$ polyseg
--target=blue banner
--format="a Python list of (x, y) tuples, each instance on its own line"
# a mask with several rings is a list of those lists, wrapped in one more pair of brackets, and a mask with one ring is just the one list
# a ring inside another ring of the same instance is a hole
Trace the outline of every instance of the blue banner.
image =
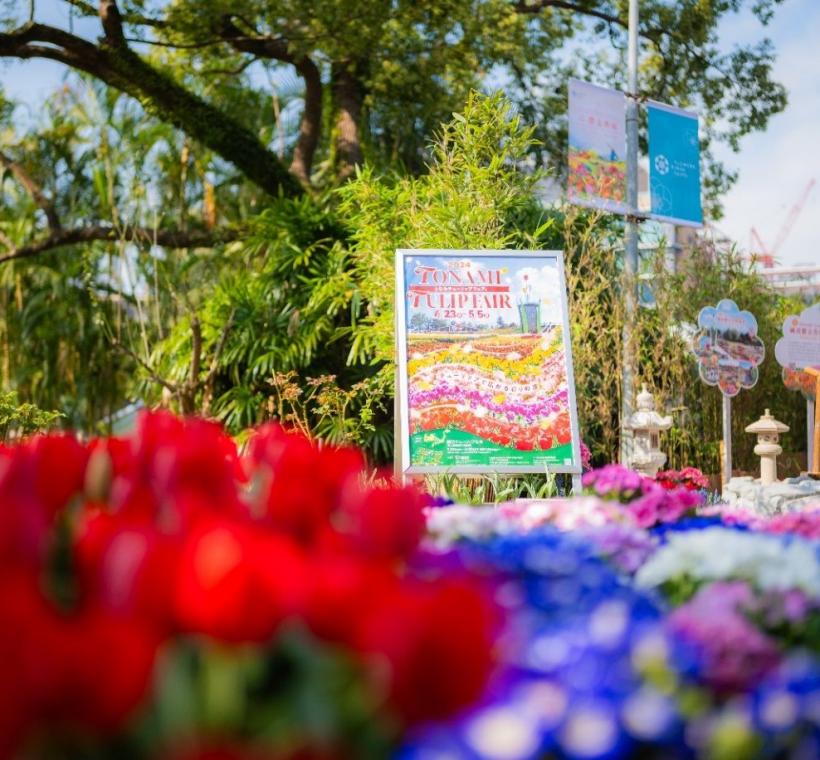
[(703, 222), (701, 199), (699, 158), (698, 119), (697, 114), (650, 102), (647, 107), (648, 115), (651, 211), (654, 218), (676, 224), (690, 226), (701, 226)]

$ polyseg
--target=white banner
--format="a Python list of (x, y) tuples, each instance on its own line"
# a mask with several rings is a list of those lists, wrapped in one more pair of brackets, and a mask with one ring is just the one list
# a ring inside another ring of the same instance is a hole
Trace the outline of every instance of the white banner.
[(574, 203), (617, 213), (627, 213), (626, 192), (626, 139), (625, 120), (626, 98), (622, 92), (593, 85), (579, 80), (571, 79), (568, 86), (569, 96), (568, 199)]

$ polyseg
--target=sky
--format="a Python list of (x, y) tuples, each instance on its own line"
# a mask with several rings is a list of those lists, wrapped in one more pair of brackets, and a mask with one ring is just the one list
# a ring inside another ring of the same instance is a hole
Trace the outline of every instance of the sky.
[(786, 0), (765, 29), (750, 15), (735, 16), (720, 29), (726, 44), (750, 42), (767, 35), (773, 42), (777, 55), (773, 78), (786, 86), (790, 102), (785, 111), (771, 119), (766, 131), (748, 135), (742, 141), (738, 155), (723, 147), (716, 154), (731, 168), (740, 172), (738, 181), (724, 198), (724, 218), (715, 225), (746, 250), (750, 243), (750, 229), (754, 226), (767, 246), (774, 242), (793, 205), (798, 201), (809, 181), (815, 177), (818, 183), (807, 198), (802, 211), (776, 257), (782, 265), (820, 264), (820, 107), (820, 0)]
[[(724, 218), (716, 223), (718, 230), (747, 250), (750, 244), (750, 230), (754, 226), (765, 243), (770, 246), (777, 237), (792, 207), (800, 198), (809, 180), (816, 178), (818, 182), (807, 198), (802, 211), (777, 254), (779, 263), (785, 265), (820, 264), (820, 113), (820, 0), (785, 0), (765, 29), (749, 12), (727, 17), (721, 28), (721, 42), (728, 49), (734, 44), (752, 43), (768, 35), (776, 49), (775, 80), (785, 84), (789, 94), (789, 105), (785, 111), (771, 119), (766, 132), (746, 136), (741, 142), (739, 154), (720, 145), (716, 156), (739, 174), (738, 181), (724, 198)], [(35, 115), (39, 104), (60, 85), (64, 70), (59, 64), (41, 60), (0, 64), (0, 83), (9, 97), (23, 102), (29, 115)], [(63, 26), (67, 24), (66, 5), (55, 0), (39, 0), (38, 19)], [(97, 33), (94, 22), (85, 22), (74, 29), (93, 38)]]

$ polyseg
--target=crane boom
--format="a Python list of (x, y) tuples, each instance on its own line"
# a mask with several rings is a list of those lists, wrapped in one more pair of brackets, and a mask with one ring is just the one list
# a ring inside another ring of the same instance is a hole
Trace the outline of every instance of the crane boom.
[(769, 252), (773, 258), (790, 233), (806, 202), (816, 182), (813, 177), (807, 184), (797, 202), (792, 206), (786, 219), (780, 229), (777, 237)]

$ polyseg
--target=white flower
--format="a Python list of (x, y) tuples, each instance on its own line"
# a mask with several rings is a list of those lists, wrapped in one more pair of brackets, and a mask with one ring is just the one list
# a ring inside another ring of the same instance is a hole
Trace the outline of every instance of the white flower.
[(514, 529), (513, 523), (493, 506), (478, 506), (452, 505), (450, 506), (427, 508), (426, 513), (428, 535), (433, 545), (439, 548), (445, 548), (461, 538), (478, 540), (508, 533)]
[(684, 574), (696, 580), (742, 579), (750, 581), (762, 590), (785, 590), (797, 588), (812, 596), (820, 597), (820, 562), (814, 544), (805, 540), (768, 534), (747, 533), (720, 527), (713, 527), (702, 530), (668, 534), (668, 543), (662, 547), (641, 567), (636, 576), (637, 585), (644, 587), (654, 587)]

